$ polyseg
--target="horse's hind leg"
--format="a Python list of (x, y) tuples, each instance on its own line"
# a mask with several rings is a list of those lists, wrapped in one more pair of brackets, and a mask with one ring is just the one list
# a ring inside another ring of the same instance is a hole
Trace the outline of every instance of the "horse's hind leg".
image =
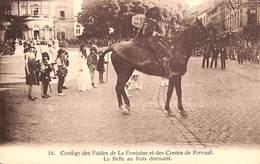
[(118, 106), (121, 107), (123, 105), (121, 93), (120, 86), (121, 85), (117, 82), (115, 89), (116, 91), (118, 102)]
[[(128, 97), (125, 91), (125, 85), (131, 75), (133, 71), (134, 70), (123, 70), (128, 72), (124, 72), (127, 74), (118, 74), (117, 84), (116, 87), (116, 91), (118, 96), (119, 108), (122, 109), (123, 113), (125, 114), (129, 114), (130, 110), (130, 102)], [(122, 96), (126, 105), (126, 106), (127, 107), (123, 106), (122, 100)], [(122, 76), (123, 75), (125, 76)]]
[(130, 64), (126, 61), (121, 59), (117, 54), (112, 54), (111, 59), (115, 70), (117, 75), (117, 79), (116, 90), (118, 101), (119, 108), (121, 108), (124, 110), (122, 99), (123, 96), (124, 101), (127, 106), (127, 110), (129, 111), (130, 107), (130, 102), (128, 97), (125, 91), (125, 85), (127, 82), (129, 78), (132, 74), (134, 69), (132, 68), (131, 64)]
[(130, 106), (130, 102), (128, 97), (125, 91), (125, 84), (126, 84), (133, 71), (131, 71), (131, 73), (129, 72), (130, 73), (125, 76), (116, 75), (118, 76), (117, 80), (116, 89), (119, 105), (120, 106), (124, 105), (123, 104), (122, 99), (122, 96), (126, 105)]
[(130, 72), (129, 71), (127, 75), (122, 77), (122, 76), (119, 77), (118, 75), (118, 81), (117, 85), (118, 83), (117, 87), (120, 92), (122, 97), (123, 97), (124, 101), (127, 106), (128, 110), (130, 107), (130, 102), (128, 97), (125, 91), (125, 85), (130, 77), (133, 71)]

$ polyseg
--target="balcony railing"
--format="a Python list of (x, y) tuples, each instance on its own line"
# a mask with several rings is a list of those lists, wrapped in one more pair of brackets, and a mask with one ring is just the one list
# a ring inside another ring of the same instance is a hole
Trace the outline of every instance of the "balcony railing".
[(22, 14), (21, 16), (29, 17), (34, 18), (52, 18), (46, 14), (36, 14), (38, 15), (32, 14)]

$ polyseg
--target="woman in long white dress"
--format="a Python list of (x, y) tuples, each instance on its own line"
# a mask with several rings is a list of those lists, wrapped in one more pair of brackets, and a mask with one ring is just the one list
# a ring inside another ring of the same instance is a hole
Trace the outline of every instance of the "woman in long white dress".
[(92, 87), (90, 73), (89, 69), (87, 65), (87, 60), (85, 56), (80, 53), (79, 66), (78, 83), (78, 89), (81, 91), (86, 91), (92, 89)]

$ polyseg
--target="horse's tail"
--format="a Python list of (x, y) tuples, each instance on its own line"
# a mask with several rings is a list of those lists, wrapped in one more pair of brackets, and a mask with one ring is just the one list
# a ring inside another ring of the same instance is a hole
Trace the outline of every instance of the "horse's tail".
[(113, 49), (113, 48), (110, 47), (103, 52), (102, 53), (99, 58), (99, 60), (104, 58), (106, 54), (114, 50)]

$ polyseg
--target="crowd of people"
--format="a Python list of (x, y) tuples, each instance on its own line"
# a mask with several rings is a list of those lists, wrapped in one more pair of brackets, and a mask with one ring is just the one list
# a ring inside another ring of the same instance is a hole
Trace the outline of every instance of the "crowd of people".
[[(69, 88), (64, 85), (68, 72), (68, 67), (70, 66), (69, 55), (68, 51), (66, 49), (66, 45), (62, 44), (59, 45), (59, 49), (57, 50), (52, 43), (48, 43), (48, 50), (44, 52), (37, 52), (36, 45), (32, 42), (24, 42), (24, 51), (25, 67), (26, 83), (29, 87), (28, 98), (34, 102), (37, 98), (33, 92), (33, 86), (37, 86), (41, 85), (42, 98), (47, 98), (51, 97), (48, 92), (48, 90), (52, 91), (50, 83), (52, 79), (58, 79), (57, 88), (57, 92), (58, 96), (65, 96), (63, 90)], [(81, 91), (86, 91), (96, 87), (95, 78), (95, 72), (98, 71), (99, 73), (99, 83), (101, 84), (105, 83), (103, 79), (103, 74), (105, 71), (104, 63), (105, 64), (104, 58), (103, 60), (98, 60), (99, 56), (103, 51), (98, 51), (98, 47), (94, 45), (88, 48), (84, 45), (82, 44), (79, 51), (79, 68), (77, 77), (78, 85), (78, 89)], [(90, 53), (86, 53), (88, 49)]]
[[(220, 56), (221, 62), (221, 69), (225, 69), (226, 67), (226, 60), (228, 56), (228, 52), (226, 48), (227, 47), (222, 46), (222, 47), (219, 46), (215, 43), (212, 47), (211, 44), (208, 44), (205, 51), (203, 53), (202, 68), (212, 68), (214, 63), (214, 67), (217, 68), (218, 57)], [(210, 60), (210, 56), (211, 58), (211, 63)]]
[[(218, 58), (220, 58), (221, 66), (222, 70), (226, 68), (226, 59), (235, 60), (239, 63), (237, 64), (243, 64), (244, 61), (248, 61), (259, 64), (260, 62), (260, 57), (258, 52), (257, 45), (253, 46), (254, 45), (246, 45), (242, 43), (244, 42), (238, 42), (238, 44), (231, 46), (226, 46), (222, 44), (213, 43), (208, 41), (207, 45), (196, 50), (194, 50), (194, 55), (197, 56), (203, 56), (202, 64), (202, 68), (211, 68), (213, 67), (217, 68)], [(210, 58), (211, 56), (211, 60), (210, 62)]]
[(82, 44), (80, 47), (80, 55), (81, 59), (80, 62), (79, 77), (78, 81), (79, 89), (80, 91), (84, 91), (88, 90), (92, 88), (96, 88), (95, 79), (95, 74), (97, 70), (99, 73), (99, 84), (101, 84), (105, 83), (103, 77), (104, 71), (105, 73), (105, 68), (104, 66), (105, 62), (104, 58), (103, 58), (99, 60), (99, 55), (101, 55), (102, 51), (98, 51), (98, 49), (96, 45), (92, 45), (89, 49), (89, 53), (87, 53), (87, 50), (86, 45)]

